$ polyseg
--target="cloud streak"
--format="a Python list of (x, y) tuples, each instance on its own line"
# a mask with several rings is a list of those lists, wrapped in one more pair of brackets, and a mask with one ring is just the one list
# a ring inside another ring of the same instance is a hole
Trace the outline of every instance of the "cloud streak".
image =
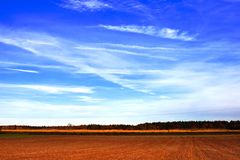
[[(227, 97), (221, 94), (221, 98), (224, 98), (217, 101), (214, 99), (219, 97), (209, 92), (207, 101), (201, 95), (206, 93), (201, 93), (183, 98), (151, 99), (147, 101), (138, 99), (124, 100), (116, 100), (104, 101), (100, 104), (88, 105), (75, 105), (65, 102), (60, 104), (22, 99), (14, 99), (16, 100), (8, 99), (0, 102), (0, 106), (5, 106), (5, 108), (0, 108), (1, 114), (3, 114), (2, 119), (15, 117), (19, 118), (36, 119), (42, 119), (42, 123), (46, 124), (50, 123), (46, 119), (68, 119), (72, 122), (72, 118), (79, 120), (76, 124), (81, 123), (89, 124), (91, 123), (110, 124), (113, 120), (116, 125), (116, 123), (124, 123), (129, 124), (140, 123), (146, 121), (157, 121), (161, 120), (166, 121), (172, 121), (181, 119), (184, 120), (195, 120), (202, 119), (199, 117), (210, 118), (212, 115), (222, 117), (227, 120), (238, 119), (239, 111), (239, 100), (235, 101), (233, 97)], [(54, 124), (60, 125), (64, 122), (61, 120)], [(197, 96), (198, 100), (204, 102), (200, 104), (197, 100), (195, 96)], [(27, 113), (32, 110), (36, 111), (31, 114)], [(11, 119), (7, 123), (14, 123)], [(202, 105), (206, 105), (205, 109)], [(54, 114), (49, 115), (49, 112)], [(234, 92), (238, 95), (240, 93)]]
[(181, 40), (186, 41), (191, 41), (195, 40), (196, 35), (189, 35), (187, 32), (183, 31), (182, 32), (177, 29), (165, 28), (160, 28), (160, 29), (156, 27), (152, 26), (146, 26), (128, 25), (122, 25), (118, 26), (108, 25), (99, 25), (99, 27), (104, 28), (108, 30), (111, 30), (123, 32), (135, 33), (147, 35), (164, 38), (171, 39)]
[[(119, 49), (115, 49), (99, 47), (85, 46), (79, 46), (74, 48), (84, 51), (91, 51), (96, 53), (99, 52), (103, 52), (119, 54), (123, 54), (135, 56), (145, 57), (149, 58), (164, 59), (162, 60), (176, 61), (176, 58), (168, 56), (158, 55), (150, 54), (140, 53), (139, 51), (137, 52), (125, 50)], [(139, 45), (138, 47), (140, 47)]]
[(51, 94), (55, 94), (70, 93), (75, 93), (75, 94), (79, 93), (90, 94), (94, 92), (92, 88), (88, 87), (77, 87), (59, 86), (42, 85), (32, 84), (0, 84), (0, 87), (3, 88), (7, 88), (24, 89), (33, 90), (37, 91), (44, 92)]
[(99, 98), (95, 98), (88, 96), (79, 96), (75, 98), (78, 98), (76, 99), (82, 102), (95, 103), (103, 101), (105, 99)]
[[(172, 87), (183, 88), (192, 90), (197, 86), (203, 87), (211, 82), (218, 81), (222, 77), (226, 77), (229, 81), (233, 76), (235, 80), (236, 78), (234, 74), (240, 74), (235, 71), (237, 66), (229, 67), (227, 68), (233, 72), (225, 72), (226, 66), (219, 64), (213, 64), (205, 62), (177, 62), (171, 66), (162, 68), (158, 63), (164, 63), (171, 58), (176, 60), (175, 55), (167, 56), (170, 58), (168, 59), (158, 58), (159, 54), (148, 52), (143, 54), (143, 53), (136, 52), (111, 48), (102, 48), (95, 46), (80, 46), (78, 42), (74, 41), (70, 41), (55, 37), (47, 36), (36, 36), (35, 34), (27, 33), (23, 33), (13, 37), (7, 37), (0, 39), (4, 43), (16, 46), (31, 52), (35, 55), (48, 58), (73, 68), (75, 73), (85, 73), (94, 74), (110, 82), (138, 91), (146, 93), (154, 92), (164, 87)], [(41, 45), (29, 42), (29, 39), (34, 42), (40, 38), (39, 37), (47, 43), (52, 41), (53, 38), (57, 42), (58, 46)], [(145, 57), (143, 58), (152, 58), (150, 59), (143, 59), (146, 61), (139, 61), (134, 58), (140, 55)], [(27, 40), (23, 38), (21, 34), (28, 35)], [(147, 48), (138, 46), (137, 48)], [(211, 68), (211, 70), (206, 70), (206, 68)], [(128, 48), (125, 46), (121, 45), (122, 47)], [(174, 52), (178, 52), (177, 48)], [(152, 63), (156, 60), (156, 64)], [(192, 51), (197, 52), (197, 49)], [(235, 73), (232, 75), (228, 73)], [(140, 78), (133, 78), (136, 76)], [(204, 56), (203, 52), (201, 56)]]
[(33, 70), (22, 69), (12, 68), (5, 68), (8, 70), (14, 71), (28, 73), (32, 73), (37, 74), (40, 72)]
[(114, 47), (118, 48), (131, 49), (146, 50), (180, 50), (182, 49), (178, 47), (178, 48), (162, 47), (155, 47), (157, 46), (153, 47), (144, 46), (136, 45), (131, 45), (123, 44), (107, 43), (99, 43), (100, 45)]
[[(193, 110), (199, 110), (233, 108), (237, 109), (240, 104), (239, 98), (240, 80), (239, 64), (224, 64), (218, 61), (214, 62), (206, 61), (209, 56), (212, 51), (216, 58), (221, 54), (221, 50), (212, 48), (208, 50), (204, 47), (201, 52), (194, 48), (181, 49), (182, 53), (177, 56), (177, 61), (172, 62), (168, 60), (159, 59), (154, 57), (154, 54), (163, 54), (170, 50), (175, 52), (179, 52), (177, 47), (161, 50), (161, 48), (132, 45), (122, 45), (116, 44), (106, 45), (100, 48), (98, 44), (84, 45), (75, 40), (68, 40), (54, 36), (57, 46), (53, 45), (30, 43), (28, 39), (36, 40), (40, 37), (35, 34), (20, 32), (12, 37), (10, 33), (5, 37), (0, 39), (1, 42), (21, 48), (30, 52), (38, 57), (47, 58), (74, 69), (69, 71), (69, 73), (76, 74), (88, 73), (99, 77), (105, 80), (104, 82), (117, 84), (114, 91), (123, 88), (124, 95), (129, 89), (133, 92), (146, 96), (146, 98), (132, 98), (131, 96), (129, 101), (121, 100), (117, 101), (113, 98), (108, 101), (98, 101), (98, 98), (86, 97), (78, 97), (79, 103), (93, 103), (103, 110), (101, 115), (106, 117), (120, 112), (124, 115), (136, 115), (140, 116), (146, 114), (151, 115), (157, 113), (161, 114), (166, 113), (174, 113), (179, 110), (184, 111)], [(55, 94), (58, 93), (83, 93), (74, 87), (54, 86), (40, 86), (36, 84), (34, 85), (20, 85), (14, 86), (15, 88), (26, 89)], [(51, 41), (53, 37), (49, 35), (43, 35), (39, 33), (46, 42)], [(197, 60), (187, 57), (188, 53), (194, 57), (199, 56)], [(147, 56), (138, 56), (143, 53)], [(175, 54), (169, 56), (175, 58)], [(183, 56), (184, 60), (178, 59)], [(25, 40), (25, 35), (29, 35)], [(160, 49), (157, 53), (155, 49)], [(232, 54), (231, 51), (226, 53)], [(153, 56), (150, 58), (146, 55)], [(76, 95), (75, 97), (70, 99), (76, 99)], [(108, 112), (109, 108), (113, 108)], [(153, 53), (151, 49), (154, 49)], [(109, 107), (104, 110), (105, 107)]]
[(124, 12), (139, 15), (150, 17), (152, 17), (150, 8), (139, 1), (135, 0), (122, 1), (120, 0), (63, 0), (61, 4), (60, 2), (60, 7), (72, 10), (79, 12), (94, 12), (107, 10), (111, 10), (117, 12)]
[(60, 5), (61, 7), (69, 9), (79, 11), (77, 12), (90, 11), (98, 11), (104, 9), (112, 8), (112, 6), (99, 0), (64, 0), (62, 4)]

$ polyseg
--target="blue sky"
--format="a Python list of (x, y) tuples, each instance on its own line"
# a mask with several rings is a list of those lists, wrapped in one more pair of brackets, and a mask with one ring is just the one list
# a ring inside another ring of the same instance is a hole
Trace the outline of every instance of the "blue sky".
[(10, 0), (0, 0), (0, 124), (56, 125), (75, 124), (117, 124), (121, 123), (132, 124), (157, 121), (192, 120), (235, 120), (240, 119), (240, 34), (240, 19), (240, 0), (220, 0), (216, 1), (198, 0), (110, 0)]

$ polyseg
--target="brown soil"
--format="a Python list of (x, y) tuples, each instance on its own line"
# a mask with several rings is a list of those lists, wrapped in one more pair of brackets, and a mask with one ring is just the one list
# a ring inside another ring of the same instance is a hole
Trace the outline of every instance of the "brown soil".
[(0, 138), (0, 160), (28, 160), (32, 159), (37, 160), (93, 160), (161, 160), (240, 160), (240, 135), (226, 135), (180, 136), (84, 136), (70, 135), (48, 136), (37, 136), (17, 138), (11, 137)]

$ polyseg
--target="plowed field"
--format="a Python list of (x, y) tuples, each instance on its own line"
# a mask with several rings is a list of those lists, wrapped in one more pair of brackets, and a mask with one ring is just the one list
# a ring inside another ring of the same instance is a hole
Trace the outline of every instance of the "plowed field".
[(68, 135), (46, 135), (42, 136), (10, 137), (0, 137), (0, 160), (28, 160), (32, 159), (37, 160), (73, 160), (77, 159), (84, 160), (149, 160), (224, 160), (240, 160), (240, 135), (210, 135), (168, 136), (90, 136)]

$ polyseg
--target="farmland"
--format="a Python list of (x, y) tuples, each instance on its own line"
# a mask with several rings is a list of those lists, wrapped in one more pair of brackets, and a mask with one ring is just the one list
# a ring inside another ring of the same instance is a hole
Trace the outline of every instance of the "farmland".
[(44, 159), (78, 159), (113, 160), (111, 159), (118, 160), (139, 160), (143, 159), (162, 160), (220, 160), (240, 160), (240, 134), (210, 135), (156, 135), (132, 136), (120, 135), (116, 136), (92, 135), (85, 136), (75, 135), (26, 135), (17, 133), (19, 134), (4, 134), (0, 135), (0, 160), (8, 160), (15, 159), (13, 160)]
[(218, 129), (191, 129), (185, 130), (181, 129), (161, 130), (123, 130), (119, 129), (103, 130), (92, 130), (80, 129), (76, 130), (68, 129), (5, 129), (0, 131), (2, 132), (0, 133), (14, 133), (33, 134), (40, 134), (46, 135), (51, 134), (56, 135), (54, 134), (68, 135), (66, 134), (79, 135), (147, 135), (164, 135), (174, 134), (172, 135), (179, 134), (183, 134), (181, 135), (188, 134), (236, 134), (240, 134), (240, 130), (236, 130)]

